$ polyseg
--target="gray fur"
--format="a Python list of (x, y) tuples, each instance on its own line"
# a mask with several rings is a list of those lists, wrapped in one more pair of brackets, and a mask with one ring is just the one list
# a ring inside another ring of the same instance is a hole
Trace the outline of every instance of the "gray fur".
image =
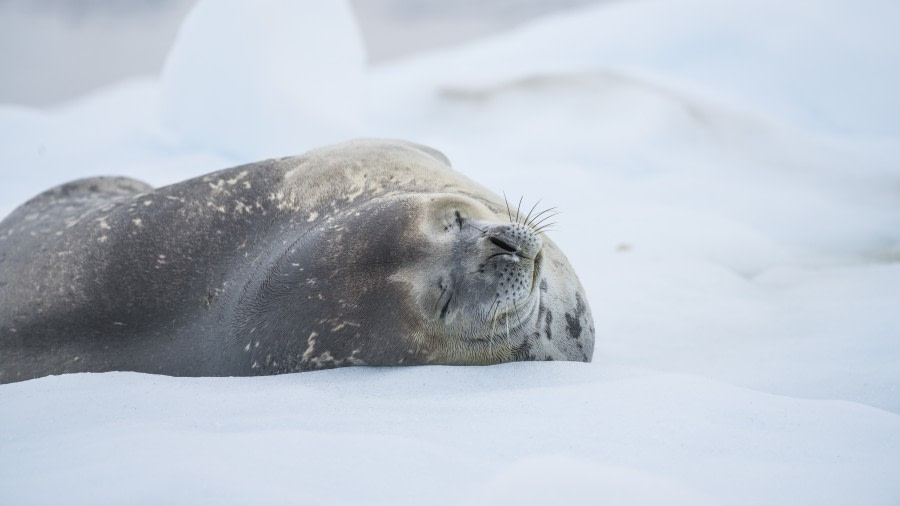
[(352, 365), (443, 364), (487, 364), (518, 360), (591, 360), (594, 327), (580, 284), (564, 256), (549, 239), (522, 223), (509, 223), (503, 200), (452, 170), (445, 156), (432, 148), (399, 141), (361, 140), (311, 151), (304, 155), (240, 166), (157, 189), (127, 178), (92, 178), (55, 187), (19, 207), (0, 224), (0, 384), (65, 372), (125, 370), (184, 376), (272, 374)]

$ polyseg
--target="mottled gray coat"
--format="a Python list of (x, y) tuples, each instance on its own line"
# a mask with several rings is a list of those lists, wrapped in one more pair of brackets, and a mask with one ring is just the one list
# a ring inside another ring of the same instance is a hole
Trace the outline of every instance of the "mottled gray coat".
[(449, 168), (446, 157), (430, 148), (403, 142), (362, 140), (312, 151), (304, 155), (240, 166), (158, 189), (127, 178), (92, 178), (58, 186), (25, 203), (0, 223), (0, 383), (68, 372), (124, 370), (190, 376), (271, 374), (359, 364), (486, 364), (517, 360), (591, 360), (594, 328), (583, 290), (561, 251), (527, 224), (510, 222), (503, 200)]

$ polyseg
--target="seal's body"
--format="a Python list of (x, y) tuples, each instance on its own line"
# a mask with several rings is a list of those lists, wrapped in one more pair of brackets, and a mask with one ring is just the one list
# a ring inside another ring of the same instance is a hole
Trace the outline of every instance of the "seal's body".
[(442, 153), (405, 142), (365, 140), (319, 149), (303, 155), (237, 167), (158, 189), (126, 178), (93, 178), (58, 186), (25, 203), (0, 223), (0, 383), (68, 372), (127, 370), (183, 376), (261, 375), (353, 365), (450, 364), (488, 364), (520, 360), (591, 360), (594, 328), (581, 285), (562, 253), (529, 223), (513, 219), (501, 199), (451, 169)]

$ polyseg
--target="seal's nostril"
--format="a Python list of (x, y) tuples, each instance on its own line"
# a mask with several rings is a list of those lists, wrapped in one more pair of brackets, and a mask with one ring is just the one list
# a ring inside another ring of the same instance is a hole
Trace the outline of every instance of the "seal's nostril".
[(502, 240), (496, 237), (490, 237), (489, 240), (495, 245), (506, 251), (511, 252), (516, 252), (517, 248)]

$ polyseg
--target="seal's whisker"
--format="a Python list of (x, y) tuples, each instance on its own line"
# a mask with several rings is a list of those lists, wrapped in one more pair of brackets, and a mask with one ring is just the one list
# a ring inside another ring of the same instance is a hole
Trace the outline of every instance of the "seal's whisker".
[(535, 232), (539, 233), (543, 232), (557, 224), (557, 222), (553, 222), (542, 225), (542, 226), (537, 228)]
[(533, 206), (529, 211), (525, 218), (524, 219), (524, 224), (529, 225), (529, 219), (534, 210), (535, 210), (541, 201), (540, 198)]
[(497, 300), (496, 306), (494, 310), (494, 319), (496, 325), (499, 325), (501, 319), (504, 315), (503, 316), (500, 312), (501, 306), (501, 301)]
[(511, 224), (512, 222), (512, 216), (510, 210), (509, 204), (506, 194), (505, 196), (505, 192), (503, 192), (504, 199), (506, 206), (508, 215), (510, 222)]
[(542, 222), (554, 216), (560, 215), (561, 211), (556, 210), (556, 208), (550, 208), (541, 213), (540, 215), (535, 217), (532, 221), (535, 226), (538, 226)]
[(547, 214), (545, 213), (556, 211), (554, 210), (559, 209), (555, 206), (543, 210), (533, 217), (531, 222), (528, 224), (533, 227), (534, 227), (536, 222), (541, 216)]
[(557, 214), (548, 215), (538, 223), (535, 226), (535, 228), (540, 228), (547, 225), (547, 223), (554, 223), (556, 223), (551, 221), (549, 222), (548, 221), (558, 216), (558, 212)]
[(516, 213), (516, 217), (515, 222), (520, 224), (519, 219), (521, 206), (524, 196), (520, 196), (520, 200), (519, 200)]
[(522, 328), (523, 324), (521, 310), (524, 306), (524, 301), (521, 306), (517, 303), (514, 303), (513, 308), (513, 313), (516, 317), (517, 322), (520, 328), (521, 326)]
[(484, 320), (486, 324), (490, 323), (492, 327), (488, 329), (489, 334), (493, 329), (493, 308), (494, 304), (498, 297), (495, 297), (488, 309), (485, 311), (479, 307), (478, 311), (486, 314), (490, 314), (492, 315)]
[(545, 216), (539, 221), (536, 222), (533, 226), (534, 228), (538, 228), (545, 222), (550, 219), (551, 219), (560, 214), (559, 212), (555, 212), (549, 214)]
[(499, 314), (499, 309), (500, 305), (499, 300), (499, 296), (497, 296), (490, 306), (491, 316), (490, 320), (491, 326), (489, 332), (492, 336), (494, 334), (496, 327)]

